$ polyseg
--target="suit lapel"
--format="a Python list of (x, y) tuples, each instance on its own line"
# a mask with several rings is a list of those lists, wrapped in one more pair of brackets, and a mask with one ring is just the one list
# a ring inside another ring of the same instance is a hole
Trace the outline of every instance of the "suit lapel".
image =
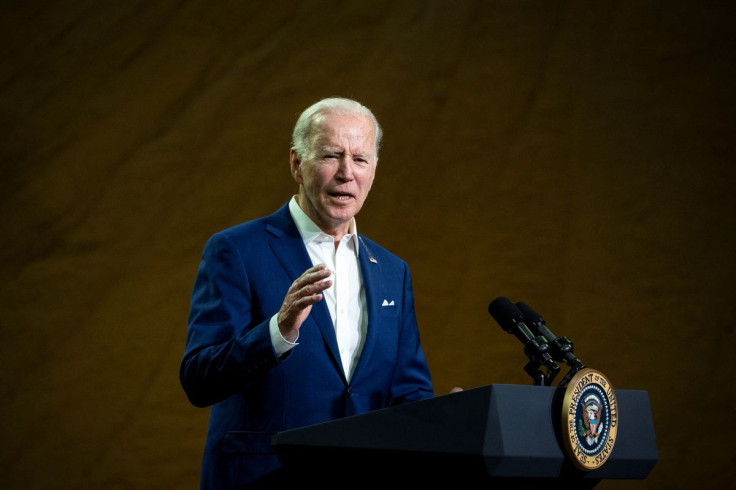
[(353, 378), (358, 375), (361, 369), (361, 365), (367, 363), (373, 349), (378, 341), (380, 324), (379, 317), (380, 310), (379, 303), (379, 299), (381, 294), (380, 265), (374, 258), (362, 239), (360, 239), (360, 245), (359, 262), (365, 290), (366, 302), (366, 307), (368, 315), (368, 322), (365, 342), (356, 367), (353, 373)]
[[(286, 272), (292, 282), (298, 278), (306, 270), (312, 266), (311, 260), (299, 232), (290, 215), (287, 204), (277, 211), (267, 223), (266, 228), (270, 235), (270, 246), (275, 256)], [(312, 306), (310, 314), (302, 327), (314, 328), (318, 329), (326, 345), (332, 362), (339, 371), (344, 381), (346, 380), (339, 354), (334, 326), (324, 299)]]

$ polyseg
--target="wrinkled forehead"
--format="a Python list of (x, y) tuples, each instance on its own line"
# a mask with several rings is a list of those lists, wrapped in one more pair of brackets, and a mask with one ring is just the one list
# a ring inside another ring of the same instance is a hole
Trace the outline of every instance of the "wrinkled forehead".
[(351, 150), (376, 155), (376, 131), (372, 121), (367, 115), (357, 114), (325, 113), (319, 115), (313, 120), (312, 136), (310, 143), (313, 150), (325, 147), (351, 145)]

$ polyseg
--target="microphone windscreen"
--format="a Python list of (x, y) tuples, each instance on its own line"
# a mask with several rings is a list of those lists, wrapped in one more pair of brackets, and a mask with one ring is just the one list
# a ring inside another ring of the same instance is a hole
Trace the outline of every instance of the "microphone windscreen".
[(544, 321), (541, 316), (524, 302), (517, 302), (516, 306), (521, 313), (525, 321), (531, 324), (533, 324)]
[(514, 327), (521, 319), (521, 315), (516, 307), (507, 297), (498, 297), (489, 304), (488, 310), (491, 315), (502, 328), (509, 333), (514, 333)]

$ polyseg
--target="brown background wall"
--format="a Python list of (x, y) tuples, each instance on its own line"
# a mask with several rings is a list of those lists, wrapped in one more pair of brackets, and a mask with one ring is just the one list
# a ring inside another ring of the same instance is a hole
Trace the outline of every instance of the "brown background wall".
[(5, 489), (126, 488), (196, 488), (208, 412), (189, 405), (178, 383), (178, 365), (183, 350), (189, 294), (203, 244), (211, 232), (273, 211), (296, 191), (288, 172), (289, 134), (299, 112), (320, 97), (335, 95), (354, 97), (375, 110), (387, 133), (373, 193), (358, 220), (360, 230), (410, 261), (414, 277), (420, 326), (438, 395), (458, 384), (467, 388), (494, 383), (529, 384), (521, 343), (501, 330), (486, 311), (497, 295), (525, 301), (545, 316), (553, 332), (571, 337), (582, 361), (606, 373), (615, 387), (649, 391), (661, 459), (647, 481), (602, 483), (599, 488), (717, 488), (733, 478), (734, 398), (731, 370), (735, 342), (734, 95), (734, 11), (729, 2), (675, 1), (301, 1), (173, 1), (77, 2), (4, 2), (0, 15), (0, 236), (0, 390), (0, 487)]

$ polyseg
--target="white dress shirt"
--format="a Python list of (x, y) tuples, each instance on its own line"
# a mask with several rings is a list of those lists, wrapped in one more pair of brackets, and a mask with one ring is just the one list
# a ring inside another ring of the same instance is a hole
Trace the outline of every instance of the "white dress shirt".
[[(341, 240), (336, 248), (333, 236), (325, 233), (307, 216), (299, 206), (294, 195), (289, 203), (289, 210), (303, 240), (313, 265), (323, 263), (332, 273), (329, 279), (333, 281), (333, 285), (322, 293), (328, 307), (335, 330), (342, 363), (346, 378), (350, 380), (364, 343), (367, 326), (367, 313), (364, 287), (358, 259), (359, 243), (355, 218), (351, 223), (349, 231)], [(277, 314), (271, 319), (270, 326), (271, 336), (277, 355), (281, 355), (298, 344), (286, 341), (278, 331)]]

